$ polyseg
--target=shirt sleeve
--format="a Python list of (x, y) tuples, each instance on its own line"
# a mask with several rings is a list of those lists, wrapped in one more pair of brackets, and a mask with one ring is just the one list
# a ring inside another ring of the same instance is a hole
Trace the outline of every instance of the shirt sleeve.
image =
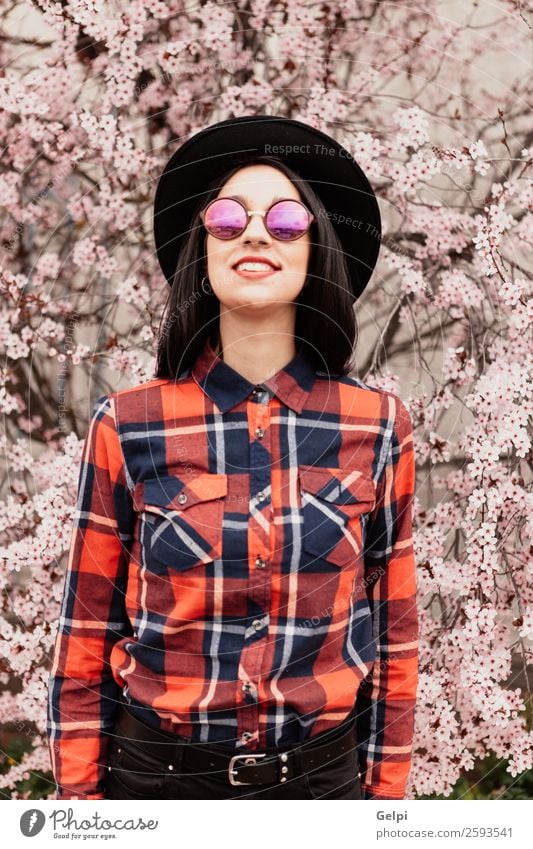
[(415, 483), (415, 465), (411, 419), (408, 410), (397, 396), (389, 394), (389, 421), (395, 420), (385, 461), (377, 485), (375, 506), (366, 523), (364, 557), (366, 589), (373, 621), (373, 635), (376, 645), (376, 660), (360, 686), (356, 700), (356, 722), (363, 799), (403, 799), (410, 770), (418, 673), (418, 616), (416, 602), (416, 569), (412, 533), (412, 514)]
[(66, 573), (59, 625), (48, 684), (47, 733), (53, 774), (56, 784), (56, 799), (103, 799), (109, 735), (113, 730), (120, 689), (112, 674), (109, 659), (114, 644), (132, 631), (125, 604), (130, 542), (133, 537), (134, 512), (114, 417), (113, 401), (106, 395), (96, 401), (83, 447), (76, 508)]

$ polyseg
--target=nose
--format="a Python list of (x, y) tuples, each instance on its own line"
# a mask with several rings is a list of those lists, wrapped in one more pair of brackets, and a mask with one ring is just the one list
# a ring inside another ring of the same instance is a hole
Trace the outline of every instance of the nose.
[(263, 217), (259, 214), (254, 212), (251, 215), (246, 228), (241, 235), (241, 239), (244, 243), (252, 241), (260, 241), (264, 243), (271, 243), (271, 237), (265, 226)]

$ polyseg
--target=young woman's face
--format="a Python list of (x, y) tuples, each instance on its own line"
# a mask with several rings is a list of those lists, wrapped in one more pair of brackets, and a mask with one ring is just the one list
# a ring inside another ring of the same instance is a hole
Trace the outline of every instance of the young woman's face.
[[(220, 240), (208, 233), (206, 242), (208, 278), (212, 288), (222, 305), (229, 309), (245, 305), (261, 307), (278, 302), (294, 302), (303, 287), (306, 277), (311, 247), (310, 231), (295, 241), (284, 242), (270, 235), (261, 217), (255, 214), (249, 220), (248, 226), (240, 236), (230, 240)], [(258, 164), (244, 167), (233, 175), (221, 188), (216, 197), (240, 196), (248, 210), (266, 211), (276, 198), (302, 200), (297, 189), (284, 173), (271, 166)], [(248, 277), (235, 268), (235, 264), (245, 256), (264, 258), (274, 264), (278, 270), (265, 276)]]

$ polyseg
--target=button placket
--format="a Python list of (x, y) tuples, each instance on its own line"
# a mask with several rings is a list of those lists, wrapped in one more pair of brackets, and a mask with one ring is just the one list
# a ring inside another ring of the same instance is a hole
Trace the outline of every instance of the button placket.
[(270, 594), (270, 573), (266, 568), (271, 547), (272, 520), (270, 446), (270, 394), (266, 386), (257, 385), (251, 395), (247, 410), (249, 430), (250, 508), (248, 537), (249, 575), (247, 595), (253, 614), (247, 625), (241, 659), (242, 666), (246, 671), (247, 681), (240, 686), (242, 696), (239, 711), (238, 733), (240, 741), (248, 747), (259, 744), (259, 709), (257, 688), (252, 682), (260, 679), (267, 641), (269, 626)]

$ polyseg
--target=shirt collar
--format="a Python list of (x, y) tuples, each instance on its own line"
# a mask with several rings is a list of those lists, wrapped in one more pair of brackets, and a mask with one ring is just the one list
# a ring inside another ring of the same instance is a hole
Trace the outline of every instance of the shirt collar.
[(300, 413), (313, 386), (316, 375), (316, 370), (304, 347), (300, 347), (293, 359), (275, 374), (260, 384), (251, 383), (219, 357), (211, 344), (211, 340), (207, 338), (203, 348), (192, 368), (192, 375), (202, 390), (216, 405), (221, 412), (225, 413), (248, 397), (256, 385), (266, 386), (271, 394), (276, 395), (279, 400), (296, 412)]

